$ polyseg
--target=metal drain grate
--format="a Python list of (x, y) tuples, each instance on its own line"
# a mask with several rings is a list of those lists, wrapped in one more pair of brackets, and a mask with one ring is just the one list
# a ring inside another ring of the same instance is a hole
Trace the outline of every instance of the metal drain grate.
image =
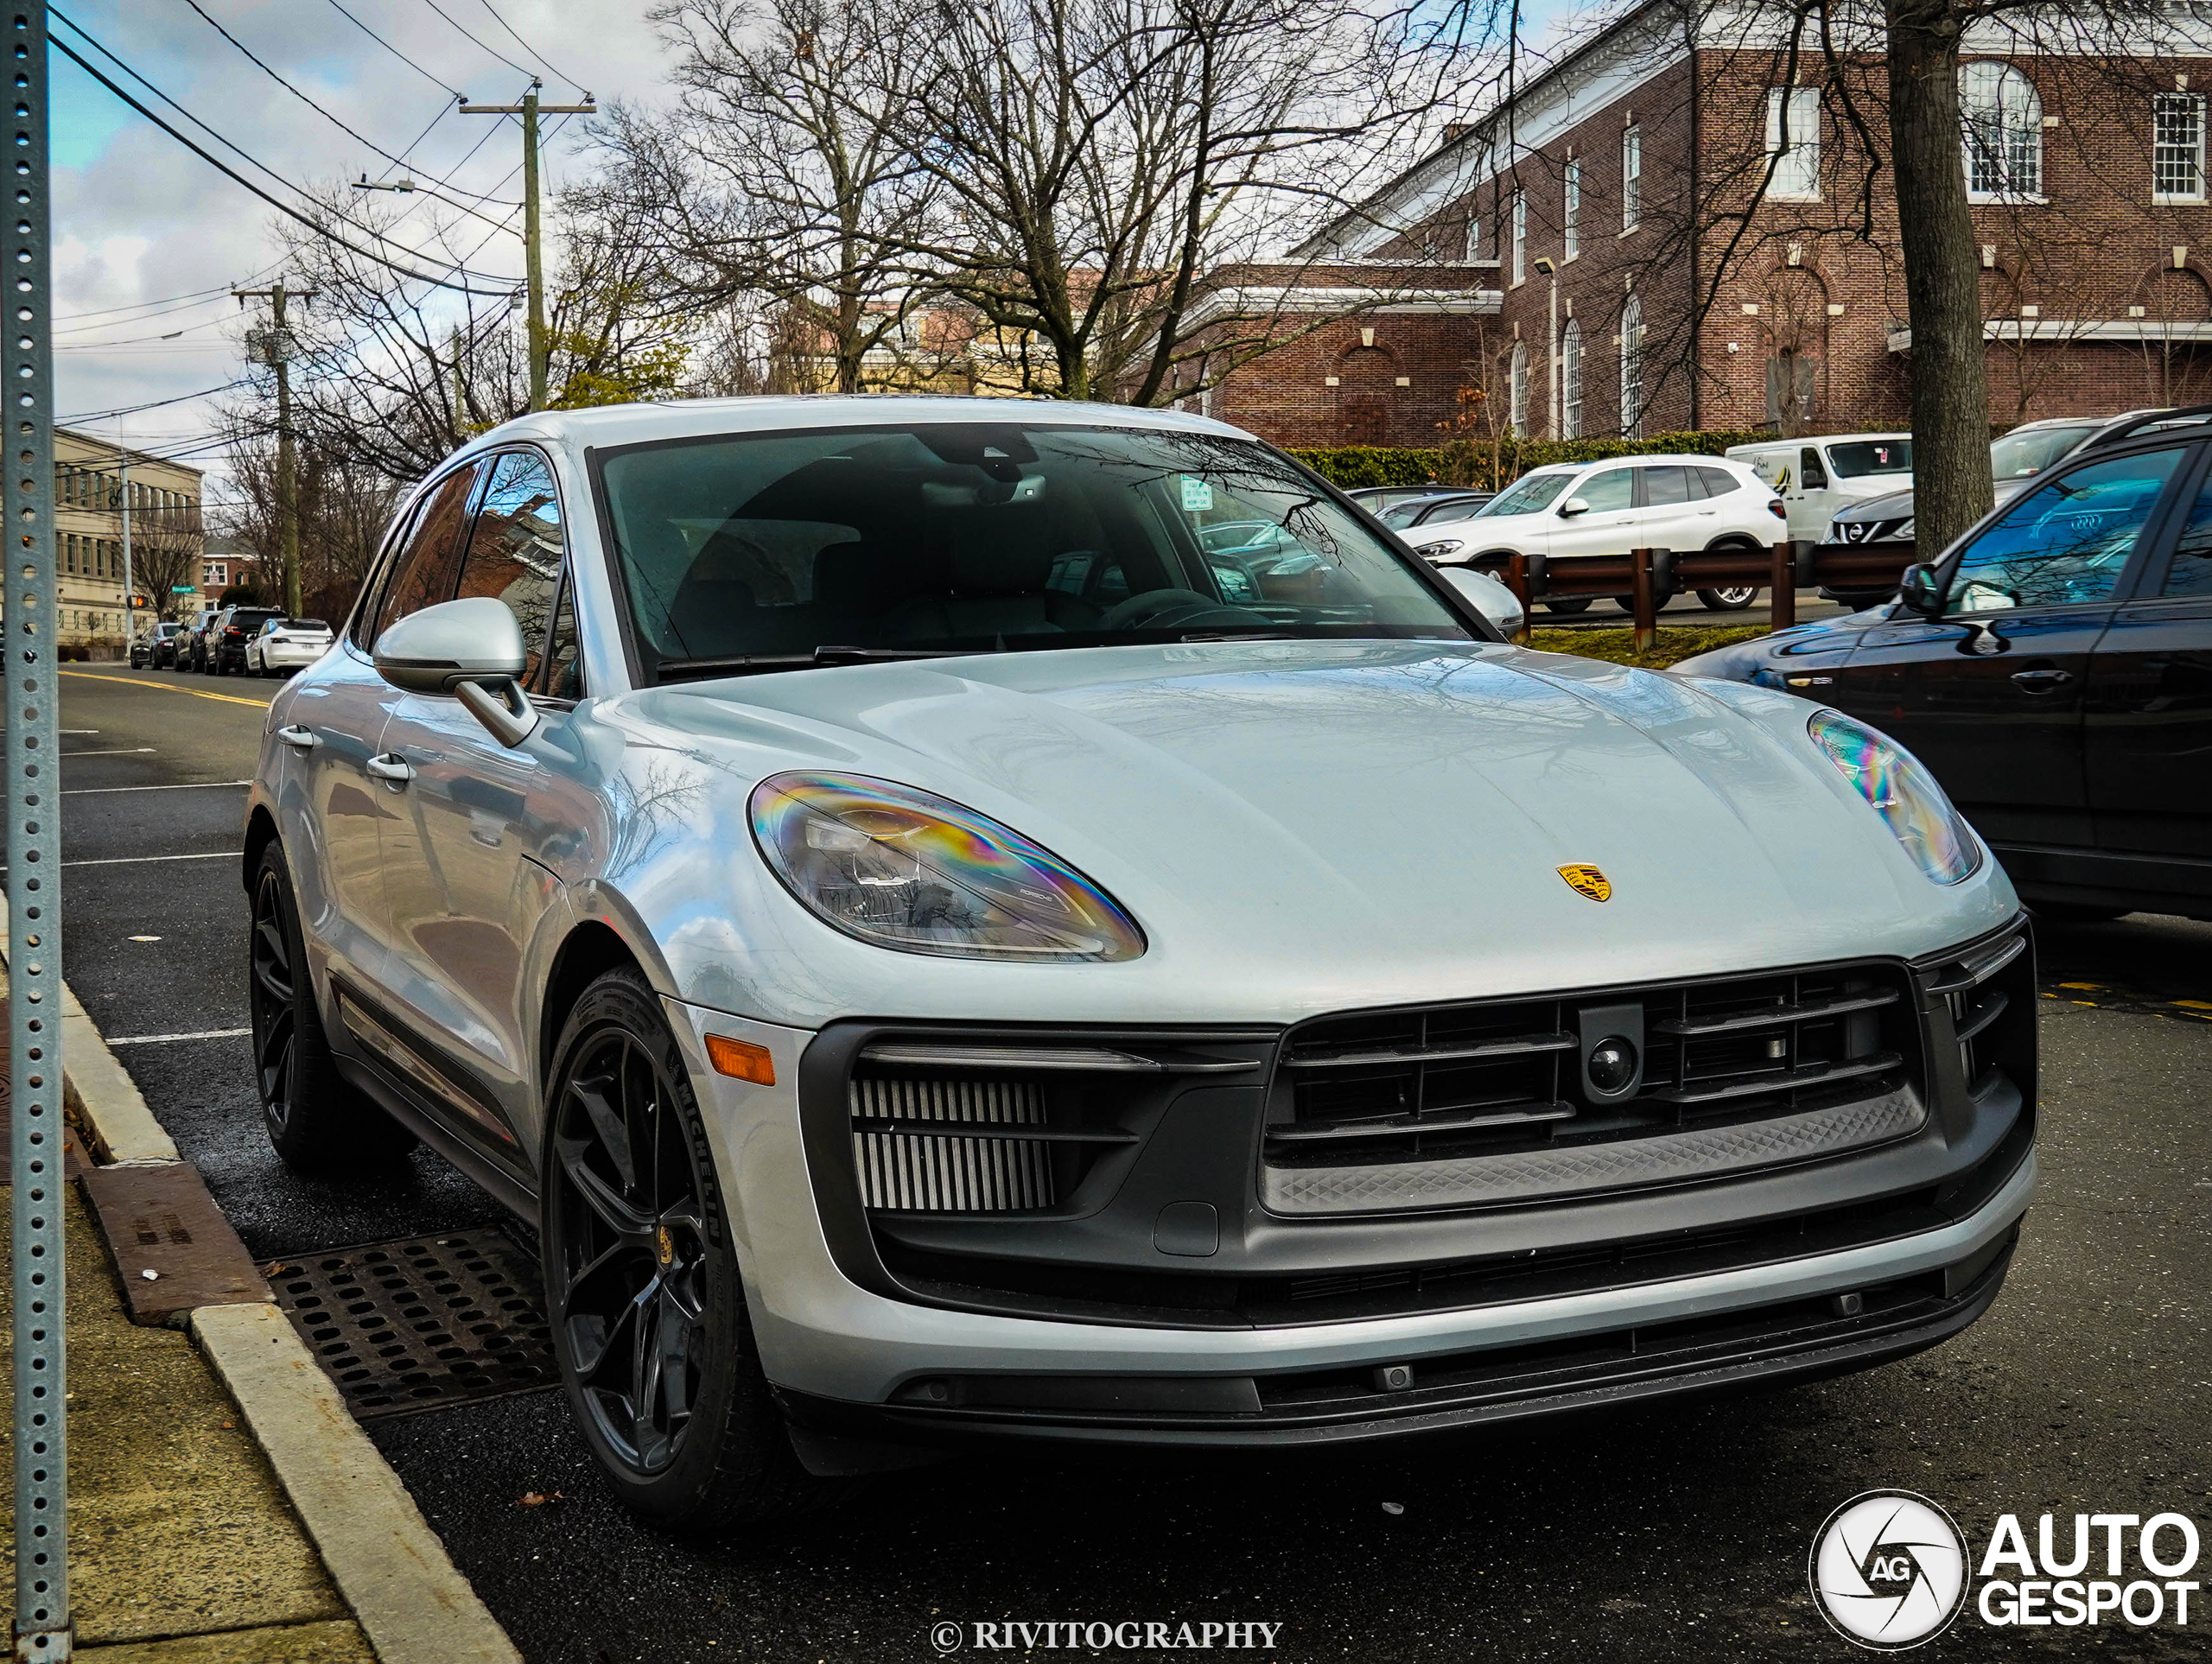
[(484, 1229), (329, 1251), (270, 1263), (262, 1267), (282, 1308), (335, 1383), (357, 1419), (365, 1420), (550, 1387), (558, 1381), (548, 1325), (538, 1297), (539, 1273), (531, 1257), (496, 1229)]

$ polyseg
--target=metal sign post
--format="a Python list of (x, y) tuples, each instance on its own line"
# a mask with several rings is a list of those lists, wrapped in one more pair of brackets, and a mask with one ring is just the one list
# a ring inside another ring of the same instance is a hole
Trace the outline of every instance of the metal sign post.
[(8, 16), (12, 76), (13, 212), (7, 219), (7, 370), (0, 407), (8, 441), (5, 605), (0, 612), (0, 698), (5, 698), (6, 882), (9, 917), (16, 1597), (13, 1631), (16, 1661), (66, 1661), (72, 1651), (67, 1585), (64, 1245), (62, 1003), (55, 655), (56, 584), (53, 523), (54, 448), (48, 149), (49, 76), (45, 8), (26, 4)]

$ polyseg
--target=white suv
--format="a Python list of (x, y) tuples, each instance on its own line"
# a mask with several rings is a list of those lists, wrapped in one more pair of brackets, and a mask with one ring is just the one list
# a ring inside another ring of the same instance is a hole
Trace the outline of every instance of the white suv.
[[(1786, 510), (1770, 488), (1744, 464), (1707, 455), (1646, 455), (1542, 467), (1530, 471), (1471, 517), (1421, 525), (1412, 540), (1418, 553), (1440, 564), (1458, 565), (1497, 554), (1543, 555), (1548, 560), (1619, 555), (1639, 546), (1688, 552), (1734, 546), (1764, 549), (1786, 536)], [(1717, 611), (1749, 607), (1758, 590), (1746, 587), (1698, 591), (1700, 601)], [(1547, 602), (1554, 613), (1580, 612), (1590, 604), (1586, 597)]]

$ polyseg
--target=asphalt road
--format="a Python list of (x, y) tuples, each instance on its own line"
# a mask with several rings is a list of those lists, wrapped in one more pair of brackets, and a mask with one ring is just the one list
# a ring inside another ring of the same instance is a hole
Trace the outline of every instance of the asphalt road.
[[(1706, 608), (1692, 591), (1675, 595), (1657, 614), (1660, 622), (1670, 626), (1715, 627), (1766, 623), (1770, 616), (1770, 603), (1764, 589), (1750, 608), (1734, 612), (1721, 612)], [(1582, 613), (1569, 614), (1554, 613), (1541, 601), (1536, 604), (1532, 619), (1532, 627), (1608, 629), (1624, 628), (1633, 624), (1632, 614), (1607, 598), (1596, 598)], [(1815, 587), (1796, 591), (1796, 617), (1798, 623), (1847, 615), (1852, 609), (1821, 598)]]
[[(1829, 1510), (1861, 1489), (1908, 1488), (1936, 1498), (1982, 1544), (1999, 1514), (2084, 1513), (2193, 1514), (2212, 1544), (2212, 1348), (2205, 1336), (2212, 1268), (2212, 926), (2141, 916), (2110, 925), (2044, 930), (2044, 1183), (2005, 1294), (1986, 1320), (1942, 1349), (1874, 1372), (1792, 1391), (1344, 1454), (1243, 1459), (984, 1458), (884, 1479), (842, 1509), (753, 1537), (674, 1541), (635, 1525), (600, 1485), (556, 1394), (537, 1393), (373, 1423), (373, 1435), (531, 1664), (935, 1659), (928, 1630), (942, 1619), (1281, 1623), (1280, 1659), (1847, 1658), (1806, 1592), (1806, 1551)], [(302, 1182), (277, 1164), (262, 1135), (241, 1038), (245, 911), (237, 857), (238, 814), (270, 684), (73, 666), (63, 686), (65, 974), (111, 1038), (190, 1035), (117, 1050), (256, 1254), (276, 1257), (494, 1219), (489, 1198), (427, 1153), (396, 1177), (347, 1185)], [(2082, 1651), (2143, 1660), (2201, 1656), (2196, 1629), (1987, 1629), (1970, 1613), (1921, 1654), (1949, 1659)]]

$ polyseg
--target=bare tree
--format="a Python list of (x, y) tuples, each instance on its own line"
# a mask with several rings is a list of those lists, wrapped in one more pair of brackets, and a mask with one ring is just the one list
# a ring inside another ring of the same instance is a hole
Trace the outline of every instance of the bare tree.
[(132, 518), (132, 576), (135, 591), (146, 597), (153, 617), (156, 621), (174, 621), (179, 611), (178, 588), (197, 588), (205, 545), (201, 511), (198, 502), (184, 502), (171, 507), (135, 510)]
[[(405, 485), (363, 455), (330, 448), (319, 441), (303, 446), (297, 474), (302, 606), (306, 613), (336, 624), (349, 610), (404, 494)], [(252, 425), (251, 412), (233, 412), (232, 426), (238, 437), (231, 453), (236, 498), (218, 521), (220, 532), (245, 545), (252, 563), (263, 571), (281, 571), (274, 441)]]
[(830, 0), (668, 0), (651, 12), (672, 51), (677, 102), (666, 112), (616, 105), (596, 130), (606, 164), (575, 201), (602, 219), (628, 223), (633, 245), (651, 252), (655, 301), (669, 313), (696, 314), (768, 302), (785, 327), (803, 329), (825, 390), (861, 391), (873, 356), (896, 344), (913, 295), (905, 248), (930, 206), (931, 182), (910, 150), (934, 15), (908, 0), (861, 4)]

